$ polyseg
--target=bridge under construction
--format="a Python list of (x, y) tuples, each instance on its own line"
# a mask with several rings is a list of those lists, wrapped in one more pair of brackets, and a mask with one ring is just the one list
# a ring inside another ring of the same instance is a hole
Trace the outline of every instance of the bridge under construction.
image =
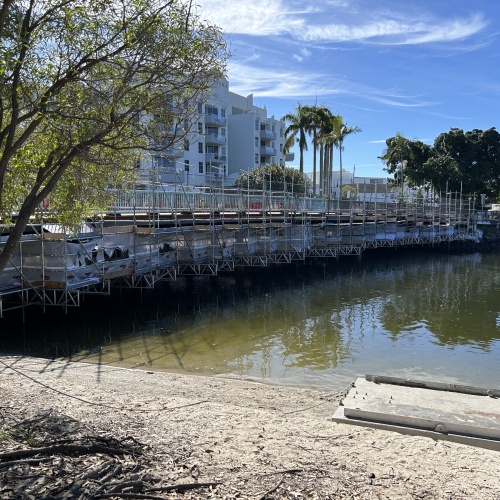
[[(336, 258), (340, 256), (359, 255), (367, 249), (421, 245), (431, 245), (460, 240), (478, 240), (481, 234), (477, 227), (477, 217), (471, 197), (448, 193), (446, 197), (401, 202), (392, 198), (381, 201), (333, 200), (292, 196), (285, 193), (226, 192), (222, 190), (209, 192), (160, 192), (146, 189), (117, 193), (115, 203), (104, 213), (84, 222), (77, 234), (70, 234), (53, 222), (47, 222), (42, 211), (33, 219), (33, 223), (28, 227), (8, 265), (0, 275), (0, 318), (7, 311), (32, 305), (61, 307), (65, 310), (79, 305), (83, 294), (111, 294), (114, 287), (151, 288), (160, 280), (174, 281), (180, 276), (209, 275), (232, 271), (239, 266), (265, 266), (302, 261), (309, 258)], [(7, 225), (0, 236), (0, 251), (5, 243), (8, 231)]]

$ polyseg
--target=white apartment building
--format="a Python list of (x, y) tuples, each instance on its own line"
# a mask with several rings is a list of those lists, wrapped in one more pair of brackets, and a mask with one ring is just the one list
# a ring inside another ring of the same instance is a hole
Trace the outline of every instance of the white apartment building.
[[(198, 112), (192, 123), (184, 123), (183, 126), (190, 131), (183, 143), (160, 151), (152, 151), (141, 162), (142, 177), (145, 181), (148, 176), (158, 178), (164, 183), (174, 184), (182, 184), (186, 187), (203, 186), (214, 184), (232, 185), (240, 171), (248, 171), (265, 164), (284, 162), (283, 152), (285, 123), (267, 115), (267, 109), (253, 105), (253, 95), (244, 97), (230, 91), (228, 81), (224, 78), (220, 84), (212, 89), (206, 101), (198, 104)], [(174, 140), (176, 133), (175, 126), (168, 130)]]

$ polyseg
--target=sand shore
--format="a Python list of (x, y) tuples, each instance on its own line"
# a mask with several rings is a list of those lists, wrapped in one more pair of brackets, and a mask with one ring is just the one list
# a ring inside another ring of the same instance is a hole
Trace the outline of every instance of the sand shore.
[[(150, 483), (165, 485), (196, 482), (211, 484), (181, 493), (165, 490), (156, 494), (158, 498), (294, 499), (299, 498), (469, 498), (500, 499), (500, 453), (460, 444), (335, 423), (330, 420), (343, 395), (308, 389), (265, 385), (242, 380), (141, 371), (105, 366), (30, 358), (0, 356), (0, 388), (3, 437), (0, 441), (2, 451), (27, 448), (21, 439), (10, 439), (13, 418), (37, 420), (69, 422), (82, 432), (132, 439), (148, 447), (147, 461), (142, 463), (142, 471), (148, 471)], [(0, 468), (0, 498), (24, 498), (12, 468)], [(97, 463), (67, 462), (81, 479), (82, 467), (95, 467)], [(91, 492), (96, 485), (88, 483), (79, 498), (92, 498)], [(32, 465), (28, 477), (42, 473)], [(61, 426), (60, 434), (68, 435)]]

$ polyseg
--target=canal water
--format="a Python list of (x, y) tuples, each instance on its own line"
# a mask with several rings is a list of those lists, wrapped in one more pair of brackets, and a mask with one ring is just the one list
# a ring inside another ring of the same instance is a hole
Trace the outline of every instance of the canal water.
[(361, 258), (318, 259), (267, 268), (247, 268), (214, 277), (179, 278), (175, 283), (159, 283), (154, 290), (115, 290), (111, 296), (86, 296), (81, 308), (72, 309), (66, 316), (59, 308), (44, 314), (36, 307), (28, 308), (26, 322), (22, 322), (19, 313), (8, 313), (0, 323), (0, 350), (9, 353), (23, 353), (140, 369), (229, 376), (279, 384), (339, 390), (358, 377), (368, 373), (408, 378), (500, 388), (500, 254), (451, 255), (426, 251), (388, 249), (365, 252)]

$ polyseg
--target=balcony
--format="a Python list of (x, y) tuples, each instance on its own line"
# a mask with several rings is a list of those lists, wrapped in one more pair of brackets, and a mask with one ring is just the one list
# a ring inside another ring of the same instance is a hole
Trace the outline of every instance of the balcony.
[(161, 155), (165, 157), (182, 157), (184, 154), (184, 149), (180, 148), (171, 147), (169, 148), (165, 148), (165, 149), (161, 151)]
[(181, 127), (179, 124), (175, 125), (170, 125), (159, 123), (157, 125), (157, 130), (160, 134), (164, 135), (173, 136), (179, 135), (183, 132)]
[(271, 147), (267, 147), (267, 146), (265, 147), (260, 147), (260, 155), (265, 156), (275, 156), (276, 154), (276, 149)]
[(225, 118), (210, 113), (206, 113), (204, 114), (205, 120), (205, 124), (208, 125), (225, 126), (226, 122)]
[(224, 145), (226, 142), (226, 137), (219, 134), (207, 134), (205, 137), (205, 143), (208, 144)]
[(206, 164), (211, 164), (209, 163), (215, 164), (219, 164), (226, 163), (227, 157), (218, 153), (207, 153), (205, 156), (205, 160)]
[(268, 140), (272, 140), (276, 139), (276, 133), (270, 130), (262, 129), (260, 131), (260, 138), (263, 139)]
[(178, 106), (175, 105), (172, 100), (168, 100), (166, 103), (167, 108), (172, 114), (177, 115), (181, 114), (182, 110), (182, 108)]

